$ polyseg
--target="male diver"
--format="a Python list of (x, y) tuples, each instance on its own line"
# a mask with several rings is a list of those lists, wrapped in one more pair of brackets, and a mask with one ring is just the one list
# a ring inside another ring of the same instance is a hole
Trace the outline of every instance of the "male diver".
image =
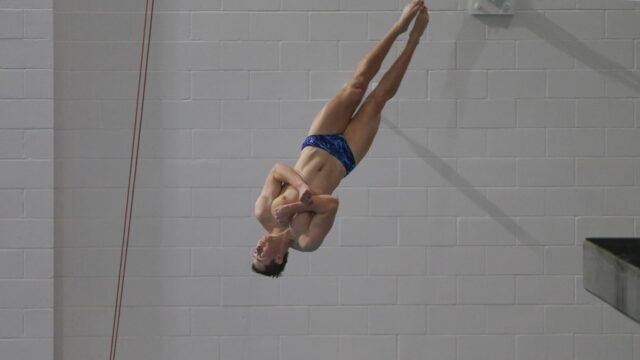
[[(387, 33), (359, 63), (352, 78), (320, 111), (314, 118), (307, 136), (303, 141), (299, 158), (293, 168), (281, 162), (275, 164), (268, 175), (263, 188), (255, 204), (255, 216), (269, 233), (259, 239), (252, 255), (252, 270), (266, 276), (279, 277), (286, 264), (289, 248), (307, 253), (318, 248), (333, 225), (339, 203), (338, 199), (331, 195), (343, 178), (347, 176), (363, 158), (371, 146), (379, 126), (383, 107), (396, 93), (405, 74), (415, 49), (429, 22), (428, 10), (423, 0), (411, 0), (402, 10), (400, 17)], [(398, 36), (406, 31), (415, 17), (415, 22), (402, 52), (381, 79), (378, 85), (366, 98), (357, 112), (353, 114), (364, 96), (371, 80), (378, 71), (386, 55)]]

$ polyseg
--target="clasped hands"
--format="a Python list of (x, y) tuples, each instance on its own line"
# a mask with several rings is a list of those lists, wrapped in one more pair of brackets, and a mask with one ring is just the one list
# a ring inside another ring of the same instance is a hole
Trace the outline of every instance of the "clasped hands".
[(282, 205), (272, 210), (272, 214), (278, 225), (284, 227), (288, 227), (290, 223), (291, 219), (293, 215), (299, 212), (308, 211), (313, 202), (313, 194), (309, 188), (304, 182), (298, 187), (299, 197), (298, 202), (287, 204)]

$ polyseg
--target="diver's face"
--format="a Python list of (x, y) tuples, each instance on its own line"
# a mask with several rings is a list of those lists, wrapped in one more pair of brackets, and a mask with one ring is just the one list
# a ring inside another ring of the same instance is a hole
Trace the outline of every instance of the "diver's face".
[(281, 264), (283, 260), (283, 256), (281, 253), (281, 248), (278, 243), (278, 239), (269, 235), (265, 235), (259, 239), (254, 249), (252, 256), (252, 260), (254, 265), (260, 269), (264, 268), (264, 266), (271, 263), (275, 259), (276, 263)]

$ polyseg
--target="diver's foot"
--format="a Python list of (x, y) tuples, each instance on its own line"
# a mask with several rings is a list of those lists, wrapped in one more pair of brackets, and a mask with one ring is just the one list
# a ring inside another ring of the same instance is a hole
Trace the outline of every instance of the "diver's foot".
[(399, 19), (394, 26), (401, 33), (406, 32), (411, 22), (421, 7), (425, 3), (421, 0), (410, 0), (405, 6), (402, 11)]
[(409, 35), (409, 38), (419, 39), (423, 34), (429, 22), (429, 17), (428, 8), (425, 6), (421, 6), (418, 12), (415, 20), (414, 25)]

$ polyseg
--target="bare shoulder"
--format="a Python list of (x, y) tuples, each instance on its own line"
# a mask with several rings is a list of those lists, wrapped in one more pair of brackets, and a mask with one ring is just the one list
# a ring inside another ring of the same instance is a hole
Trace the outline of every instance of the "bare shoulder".
[(300, 241), (304, 234), (308, 232), (310, 225), (311, 221), (316, 214), (312, 212), (304, 212), (295, 214), (290, 224), (291, 231), (292, 237), (290, 247), (296, 250), (303, 252), (309, 252), (313, 250), (311, 250), (303, 244)]
[(290, 240), (290, 242), (289, 246), (293, 249), (301, 252), (305, 252), (305, 250), (300, 244), (297, 237)]
[(292, 232), (293, 238), (297, 241), (301, 234), (305, 233), (308, 229), (312, 219), (315, 213), (309, 212), (299, 213), (295, 214), (291, 221), (290, 225)]
[(271, 231), (277, 224), (277, 223), (270, 210), (272, 201), (266, 197), (260, 196), (256, 202), (254, 216), (262, 225), (267, 231)]

